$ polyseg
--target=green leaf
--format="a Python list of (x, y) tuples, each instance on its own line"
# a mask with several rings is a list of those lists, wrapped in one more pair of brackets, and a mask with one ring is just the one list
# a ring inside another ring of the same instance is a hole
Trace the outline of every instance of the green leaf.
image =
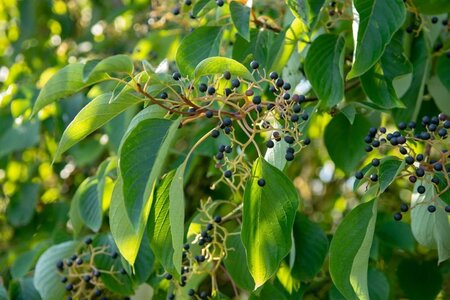
[(40, 92), (34, 105), (32, 115), (34, 115), (41, 109), (47, 105), (57, 100), (67, 97), (76, 93), (88, 86), (100, 81), (107, 80), (108, 76), (104, 73), (95, 75), (95, 79), (92, 75), (88, 82), (84, 81), (84, 70), (85, 64), (79, 63), (74, 63), (68, 65), (57, 72), (49, 79)]
[(174, 267), (173, 262), (173, 254), (174, 252), (172, 244), (172, 235), (170, 226), (169, 211), (170, 202), (169, 199), (169, 190), (175, 174), (174, 170), (165, 176), (157, 187), (148, 220), (148, 226), (147, 231), (150, 242), (150, 246), (156, 258), (162, 265), (166, 272), (173, 274), (177, 272)]
[(437, 59), (436, 64), (436, 73), (442, 83), (446, 88), (446, 89), (450, 91), (450, 75), (448, 71), (448, 58), (446, 55), (442, 55)]
[(5, 290), (4, 286), (0, 285), (0, 300), (7, 300), (9, 299), (6, 289)]
[(40, 126), (39, 122), (34, 120), (29, 122), (25, 122), (22, 124), (14, 124), (3, 133), (0, 137), (0, 158), (13, 152), (22, 150), (31, 147), (39, 142), (39, 134)]
[(413, 67), (412, 81), (408, 89), (401, 99), (407, 108), (402, 109), (394, 109), (393, 114), (396, 122), (400, 122), (406, 120), (415, 120), (418, 116), (422, 103), (425, 85), (428, 75), (430, 64), (429, 50), (425, 38), (423, 34), (418, 34), (420, 35), (412, 40), (410, 59)]
[(365, 153), (363, 145), (359, 146), (349, 147), (356, 141), (362, 141), (367, 134), (370, 127), (370, 122), (362, 115), (356, 115), (353, 125), (351, 125), (347, 118), (343, 114), (339, 114), (330, 121), (325, 130), (324, 135), (324, 142), (330, 157), (336, 165), (339, 168), (348, 174), (354, 170), (358, 165)]
[(412, 234), (411, 227), (407, 224), (403, 222), (399, 222), (392, 220), (391, 221), (385, 222), (381, 224), (377, 224), (376, 233), (377, 236), (383, 243), (392, 247), (399, 248), (409, 252), (413, 253), (415, 248), (415, 242), (414, 238)]
[(353, 0), (353, 19), (354, 56), (353, 58), (354, 62), (351, 70), (347, 77), (349, 79), (360, 76), (366, 72), (379, 60), (394, 34), (403, 24), (406, 16), (406, 11), (404, 2), (400, 0), (384, 1), (386, 0)]
[[(444, 209), (446, 203), (436, 196), (436, 192), (434, 186), (431, 182), (431, 178), (427, 175), (426, 178), (417, 181), (414, 187), (411, 202), (411, 224), (412, 232), (416, 240), (422, 245), (429, 248), (437, 249), (439, 258), (438, 263), (440, 263), (450, 258), (450, 228), (448, 214)], [(421, 185), (425, 187), (425, 193), (421, 194), (417, 193), (417, 187)], [(433, 214), (428, 211), (428, 205), (433, 205), (437, 208)]]
[(369, 294), (371, 300), (382, 300), (389, 299), (389, 283), (385, 275), (380, 271), (374, 268), (369, 268), (368, 272)]
[(185, 210), (184, 187), (184, 174), (186, 166), (186, 163), (183, 163), (176, 171), (172, 181), (170, 185), (169, 194), (169, 215), (171, 231), (172, 235), (173, 255), (173, 264), (177, 273), (173, 274), (178, 276), (182, 263), (182, 257), (184, 237), (184, 226)]
[(39, 197), (39, 193), (40, 185), (35, 183), (26, 183), (21, 185), (19, 190), (11, 197), (9, 205), (7, 206), (6, 215), (9, 223), (14, 226), (18, 227), (26, 225), (32, 220), (35, 210), (36, 205)]
[(450, 103), (449, 92), (445, 86), (442, 83), (438, 76), (434, 76), (430, 78), (429, 78), (427, 82), (427, 88), (433, 99), (436, 105), (440, 110), (442, 112), (446, 114), (446, 115), (450, 115)]
[(179, 124), (179, 120), (173, 121), (166, 119), (158, 118), (159, 112), (154, 110), (152, 106), (148, 110), (143, 111), (133, 119), (123, 139), (119, 152), (119, 165), (123, 183), (123, 194), (125, 203), (126, 211), (133, 226), (138, 227), (140, 222), (148, 217), (142, 215), (143, 209), (148, 199), (156, 181), (161, 172), (176, 130)]
[(396, 178), (399, 173), (404, 169), (405, 165), (405, 161), (392, 156), (388, 156), (383, 158), (382, 158), (380, 163), (379, 170), (379, 177), (380, 189), (379, 194), (383, 193), (387, 188)]
[(446, 0), (412, 0), (413, 4), (418, 10), (420, 13), (433, 15), (436, 14), (446, 13), (450, 13), (450, 3)]
[(228, 250), (227, 255), (223, 261), (226, 269), (237, 286), (241, 288), (249, 291), (253, 290), (255, 284), (251, 275), (249, 271), (247, 262), (246, 257), (245, 249), (242, 243), (240, 234), (232, 234), (234, 235), (229, 235), (226, 241), (226, 246)]
[(330, 273), (333, 281), (339, 291), (344, 295), (346, 299), (369, 299), (368, 282), (367, 277), (369, 256), (375, 227), (377, 212), (377, 200), (374, 200), (361, 204), (355, 208), (347, 215), (339, 226), (330, 244)]
[(195, 68), (201, 61), (209, 57), (218, 55), (219, 51), (222, 29), (221, 27), (215, 27), (201, 26), (183, 39), (177, 51), (176, 58), (176, 62), (181, 74), (191, 77), (193, 76)]
[(135, 228), (130, 220), (126, 211), (125, 203), (122, 192), (123, 190), (123, 183), (121, 178), (119, 177), (115, 184), (110, 205), (109, 220), (110, 229), (116, 245), (121, 254), (130, 265), (134, 265), (145, 229), (147, 219), (151, 206), (153, 193), (142, 210), (142, 219)]
[(48, 247), (47, 242), (41, 242), (30, 250), (23, 253), (18, 256), (14, 261), (11, 267), (10, 271), (13, 279), (18, 279), (23, 276), (30, 271), (44, 250)]
[(38, 261), (36, 265), (34, 277), (34, 285), (43, 299), (63, 299), (65, 292), (64, 285), (60, 281), (60, 276), (57, 271), (56, 267), (56, 263), (61, 260), (71, 256), (76, 250), (79, 244), (79, 242), (69, 241), (51, 247), (45, 251)]
[(127, 108), (144, 100), (131, 93), (122, 93), (116, 98), (114, 102), (109, 103), (113, 93), (107, 93), (97, 97), (90, 102), (81, 110), (67, 127), (64, 132), (58, 146), (58, 148), (55, 154), (55, 159), (59, 158), (61, 154), (93, 132), (127, 109)]
[(398, 97), (394, 88), (392, 82), (385, 74), (381, 64), (377, 63), (360, 77), (362, 87), (364, 91), (372, 102), (384, 109), (389, 109), (399, 107), (401, 108), (405, 106)]
[(412, 258), (402, 260), (398, 266), (397, 273), (398, 281), (399, 285), (406, 295), (408, 299), (414, 300), (435, 299), (442, 288), (443, 280), (441, 273), (435, 261), (425, 261), (422, 259)]
[(344, 80), (343, 75), (344, 51), (344, 37), (332, 34), (323, 34), (313, 41), (305, 60), (305, 72), (313, 88), (319, 99), (329, 107), (333, 106), (340, 102), (344, 96)]
[(242, 4), (237, 1), (230, 1), (232, 2), (228, 5), (230, 6), (230, 11), (231, 19), (238, 32), (245, 40), (250, 41), (250, 7), (248, 7)]
[[(252, 175), (245, 188), (243, 214), (243, 219), (241, 236), (243, 244), (246, 250), (248, 267), (255, 282), (255, 289), (261, 286), (272, 276), (276, 273), (281, 261), (289, 252), (291, 248), (291, 232), (299, 202), (297, 192), (290, 179), (285, 176), (281, 171), (271, 165), (262, 158), (258, 158), (254, 163), (252, 169)], [(258, 179), (264, 179), (266, 183), (264, 187), (258, 185)]]
[(41, 300), (41, 298), (33, 283), (33, 279), (32, 277), (29, 277), (25, 278), (21, 278), (17, 280), (11, 282), (9, 287), (11, 300), (12, 299), (17, 300)]
[(312, 280), (316, 274), (320, 271), (328, 251), (329, 242), (326, 235), (319, 225), (310, 221), (307, 217), (301, 214), (297, 214), (295, 220), (293, 234), (294, 232), (295, 255), (295, 259), (292, 271), (293, 276), (303, 281)]
[(245, 66), (238, 62), (232, 59), (224, 57), (210, 57), (203, 60), (199, 63), (195, 69), (194, 74), (195, 78), (199, 78), (203, 76), (208, 75), (223, 74), (223, 72), (228, 71), (234, 76), (238, 76), (250, 80), (254, 80), (252, 75)]
[(79, 198), (77, 202), (79, 207), (80, 216), (84, 224), (94, 232), (98, 232), (102, 224), (102, 198), (99, 198), (98, 191), (98, 179), (87, 178), (79, 187), (74, 197), (78, 197)]
[[(86, 64), (83, 72), (83, 76), (84, 82), (92, 82), (96, 80), (96, 78), (101, 77), (106, 73), (109, 74), (115, 73), (119, 73), (132, 74), (134, 69), (133, 62), (129, 56), (125, 55), (117, 55), (108, 57), (96, 63), (93, 68), (92, 65)], [(85, 70), (88, 69), (88, 72)]]
[(325, 1), (326, 0), (285, 0), (288, 6), (296, 17), (302, 19), (305, 24), (309, 27), (312, 28), (318, 20), (319, 14), (322, 7)]
[(133, 281), (140, 284), (146, 282), (154, 271), (153, 267), (154, 263), (154, 255), (151, 249), (148, 234), (144, 234), (138, 253), (134, 267)]

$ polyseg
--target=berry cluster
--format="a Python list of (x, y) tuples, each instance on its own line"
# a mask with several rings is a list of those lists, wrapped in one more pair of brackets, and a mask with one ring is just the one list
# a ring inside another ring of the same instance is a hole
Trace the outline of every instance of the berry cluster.
[[(106, 246), (93, 247), (92, 242), (94, 241), (90, 238), (87, 238), (84, 243), (85, 245), (79, 252), (74, 254), (69, 258), (61, 260), (56, 263), (56, 267), (58, 272), (61, 277), (61, 283), (63, 283), (68, 294), (67, 300), (76, 299), (93, 299), (98, 297), (103, 300), (109, 299), (109, 297), (113, 295), (106, 289), (104, 284), (101, 279), (101, 274), (107, 274), (116, 277), (120, 282), (120, 276), (123, 276), (127, 274), (124, 269), (118, 270), (114, 270), (114, 265), (108, 270), (104, 270), (97, 268), (94, 264), (95, 257), (99, 255), (105, 255), (109, 256), (111, 260), (115, 260), (120, 256), (116, 251), (108, 252)], [(127, 296), (125, 299), (129, 299)]]
[[(242, 205), (235, 206), (233, 210), (224, 216), (211, 214), (220, 204), (231, 205), (227, 202), (218, 200), (214, 201), (210, 199), (201, 203), (199, 220), (202, 225), (198, 232), (192, 233), (188, 239), (189, 242), (183, 245), (183, 255), (182, 266), (180, 272), (180, 280), (175, 280), (173, 274), (166, 273), (162, 276), (171, 283), (172, 291), (168, 295), (168, 299), (175, 299), (175, 289), (184, 287), (193, 275), (206, 274), (211, 279), (210, 290), (214, 292), (218, 290), (216, 275), (216, 271), (222, 266), (222, 262), (228, 252), (234, 249), (227, 249), (225, 245), (228, 236), (234, 234), (228, 232), (224, 225), (227, 222), (239, 217)], [(202, 288), (198, 290), (190, 289), (184, 292), (183, 299), (187, 296), (196, 299), (210, 299), (212, 296), (208, 288)]]
[(217, 139), (227, 140), (227, 144), (220, 144), (214, 158), (216, 162), (216, 168), (221, 169), (223, 175), (213, 186), (220, 182), (224, 182), (235, 191), (242, 189), (251, 172), (247, 148), (253, 146), (259, 156), (263, 156), (262, 149), (256, 140), (259, 135), (268, 139), (265, 146), (270, 149), (283, 139), (287, 146), (285, 157), (286, 161), (292, 161), (297, 153), (311, 143), (310, 139), (303, 137), (302, 130), (310, 117), (303, 107), (304, 103), (317, 100), (313, 98), (308, 99), (304, 96), (291, 92), (292, 88), (290, 83), (285, 81), (275, 72), (271, 72), (267, 75), (257, 61), (251, 61), (250, 66), (254, 80), (248, 80), (240, 77), (236, 77), (228, 71), (195, 85), (177, 71), (172, 74), (171, 82), (164, 91), (154, 98), (147, 90), (148, 81), (137, 84), (137, 91), (146, 97), (153, 103), (167, 110), (169, 114), (175, 114), (182, 117), (181, 126), (199, 119), (216, 120), (215, 126), (204, 138), (200, 139), (198, 144), (205, 140), (207, 136)]
[[(366, 143), (366, 151), (370, 152), (376, 149), (383, 153), (395, 149), (404, 157), (405, 167), (397, 176), (397, 178), (408, 178), (409, 182), (416, 183), (419, 179), (421, 184), (417, 186), (415, 192), (421, 194), (425, 194), (427, 186), (431, 186), (436, 192), (436, 196), (431, 199), (427, 199), (428, 207), (428, 211), (433, 214), (436, 210), (438, 205), (436, 199), (441, 195), (447, 192), (450, 187), (450, 157), (448, 138), (448, 131), (450, 128), (450, 121), (444, 113), (437, 116), (431, 117), (427, 116), (423, 117), (421, 124), (424, 129), (421, 131), (417, 130), (417, 123), (412, 121), (408, 123), (402, 122), (398, 124), (398, 131), (387, 133), (386, 128), (370, 128), (368, 135), (364, 139)], [(380, 159), (374, 158), (371, 163), (373, 172), (369, 174), (364, 174), (361, 170), (354, 175), (359, 180), (366, 178), (371, 182), (376, 183), (379, 179), (378, 169), (381, 163)], [(402, 219), (402, 213), (406, 212), (410, 209), (406, 203), (400, 204), (400, 212), (395, 213), (394, 219), (398, 221)], [(450, 212), (450, 205), (443, 207), (446, 212)], [(424, 149), (423, 153), (417, 151), (417, 149)]]

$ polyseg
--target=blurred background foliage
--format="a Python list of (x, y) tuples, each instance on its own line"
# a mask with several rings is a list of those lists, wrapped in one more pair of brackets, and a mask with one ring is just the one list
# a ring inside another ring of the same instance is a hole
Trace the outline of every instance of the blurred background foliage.
[[(187, 13), (177, 18), (172, 13), (162, 14), (160, 10), (169, 11), (177, 5), (171, 1), (123, 0), (102, 1), (98, 0), (22, 0), (0, 0), (0, 286), (32, 290), (32, 270), (40, 254), (51, 245), (72, 239), (68, 215), (71, 200), (78, 186), (88, 177), (94, 175), (99, 164), (117, 151), (121, 137), (137, 108), (130, 109), (68, 151), (61, 162), (52, 163), (54, 154), (63, 131), (83, 106), (96, 96), (113, 88), (110, 83), (103, 83), (88, 91), (74, 95), (67, 100), (49, 105), (34, 118), (30, 119), (31, 109), (39, 90), (56, 71), (69, 63), (119, 54), (128, 54), (135, 60), (146, 60), (156, 67), (167, 59), (169, 69), (173, 69), (176, 50), (183, 36), (206, 21), (191, 19)], [(391, 298), (429, 299), (429, 293), (422, 298), (417, 298), (411, 291), (429, 277), (436, 278), (425, 284), (438, 286), (430, 293), (435, 296), (442, 287), (441, 298), (450, 296), (450, 262), (436, 266), (436, 253), (417, 245), (407, 224), (393, 222), (392, 215), (401, 202), (409, 202), (412, 190), (403, 182), (398, 182), (382, 195), (381, 206), (370, 263), (379, 270), (385, 270), (383, 277), (389, 281)], [(359, 197), (352, 190), (353, 178), (333, 164), (323, 140), (325, 129), (334, 114), (324, 110), (314, 115), (307, 133), (313, 142), (287, 170), (302, 198), (302, 211), (331, 236), (345, 213), (357, 206)], [(228, 199), (227, 190), (220, 186), (211, 194), (208, 188), (218, 172), (214, 167), (212, 156), (216, 150), (216, 144), (210, 143), (199, 148), (197, 157), (192, 161), (186, 187), (188, 217), (195, 212), (201, 199), (211, 196), (215, 199)], [(316, 280), (307, 283), (306, 299), (340, 299), (339, 293), (332, 286), (325, 263)], [(293, 20), (292, 14), (276, 1), (254, 1), (258, 15), (266, 15), (268, 20), (284, 27)], [(178, 133), (180, 137), (172, 151), (171, 167), (176, 166), (182, 153), (207, 130), (201, 121)], [(246, 43), (231, 30), (224, 35), (230, 44), (220, 50), (229, 56), (246, 58), (245, 54), (236, 53), (232, 45)], [(295, 83), (302, 78), (295, 61), (300, 54), (293, 54), (294, 59), (281, 71)], [(375, 112), (369, 115), (371, 124), (394, 128), (392, 119), (385, 114)], [(347, 152), (349, 147), (362, 147), (366, 131), (362, 130), (360, 139), (350, 144), (340, 144), (338, 151)], [(433, 101), (424, 104), (423, 113), (437, 114), (439, 111)], [(340, 30), (351, 28), (351, 20), (342, 19), (335, 25)], [(355, 161), (362, 166), (375, 156), (369, 154), (365, 162)], [(352, 91), (357, 95), (345, 95), (350, 99), (358, 97), (358, 91)], [(23, 293), (21, 299), (29, 299)], [(278, 35), (270, 31), (274, 38)]]

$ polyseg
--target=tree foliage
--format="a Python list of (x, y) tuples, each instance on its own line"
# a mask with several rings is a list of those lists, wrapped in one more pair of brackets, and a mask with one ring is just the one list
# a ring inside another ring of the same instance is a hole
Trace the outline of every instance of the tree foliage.
[(294, 1), (200, 0), (168, 1), (14, 1), (0, 0), (0, 279), (0, 299), (92, 299), (101, 296), (111, 299), (314, 299), (450, 299), (450, 162), (448, 137), (450, 128), (450, 48), (447, 1), (397, 0)]

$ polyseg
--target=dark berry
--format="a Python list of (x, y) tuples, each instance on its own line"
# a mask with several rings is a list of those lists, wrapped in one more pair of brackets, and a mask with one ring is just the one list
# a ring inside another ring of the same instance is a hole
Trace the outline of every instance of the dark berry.
[(411, 175), (412, 176), (408, 176), (410, 177), (408, 178), (411, 183), (415, 183), (417, 180), (417, 178), (415, 176)]
[(195, 290), (193, 289), (189, 289), (188, 292), (188, 296), (192, 296), (191, 297), (195, 295)]
[(423, 177), (425, 174), (425, 172), (423, 168), (419, 167), (420, 168), (416, 168), (416, 172), (415, 172), (418, 178), (419, 177)]
[(398, 124), (398, 128), (401, 130), (405, 130), (407, 128), (407, 124), (405, 122), (401, 122)]
[(306, 145), (308, 145), (312, 142), (311, 141), (309, 138), (305, 138), (303, 142), (305, 146)]
[(260, 187), (266, 186), (265, 185), (266, 183), (264, 179), (260, 178), (262, 179), (257, 180), (259, 181), (257, 182)]
[(120, 271), (120, 274), (125, 275), (127, 274), (126, 270), (122, 268)]
[(284, 83), (284, 80), (280, 78), (279, 78), (275, 81), (275, 85), (278, 87), (282, 87)]
[(373, 141), (372, 141), (371, 145), (376, 148), (380, 146), (380, 141), (376, 140), (375, 140)]
[(370, 180), (374, 182), (378, 181), (378, 175), (376, 174), (371, 174), (370, 176)]
[(232, 171), (230, 170), (226, 170), (224, 173), (224, 177), (229, 178), (233, 177), (232, 176)]
[(207, 91), (208, 95), (214, 95), (216, 91), (216, 89), (215, 88), (211, 86), (212, 87), (208, 87)]
[(440, 130), (439, 128), (438, 135), (441, 137), (445, 137), (447, 134), (447, 130), (445, 128), (441, 128)]
[(294, 154), (292, 153), (286, 153), (285, 158), (287, 161), (292, 161), (294, 158)]
[(89, 282), (91, 280), (91, 276), (89, 275), (85, 275), (84, 274), (83, 279), (85, 282)]
[(427, 208), (430, 213), (434, 213), (436, 211), (436, 207), (433, 205), (429, 205), (428, 208)]
[(370, 152), (374, 149), (369, 145), (368, 144), (365, 148), (366, 153), (367, 152)]
[(167, 299), (170, 300), (174, 300), (175, 299), (175, 295), (172, 293), (168, 295)]
[(297, 114), (293, 114), (290, 119), (292, 123), (293, 122), (297, 122), (299, 119), (299, 118)]
[(424, 186), (420, 185), (419, 187), (418, 185), (417, 191), (420, 195), (421, 194), (425, 193), (426, 190)]
[(164, 278), (168, 280), (171, 280), (173, 277), (171, 274), (167, 273), (165, 275), (164, 273)]
[(184, 4), (188, 6), (192, 4), (192, 1), (190, 0), (185, 0)]
[(408, 154), (407, 153), (407, 149), (403, 147), (400, 147), (399, 150), (400, 153), (404, 155)]
[(211, 132), (211, 136), (214, 138), (217, 138), (220, 134), (221, 133), (217, 130), (215, 129)]
[(216, 5), (220, 7), (222, 7), (224, 4), (224, 0), (216, 0)]
[(448, 213), (450, 213), (450, 205), (446, 205), (445, 207), (445, 211)]
[(180, 12), (180, 8), (179, 7), (175, 7), (172, 11), (172, 12), (174, 15), (178, 15)]
[(407, 204), (403, 203), (400, 205), (400, 208), (401, 212), (407, 212), (409, 208)]
[(206, 84), (202, 83), (199, 85), (199, 91), (203, 92), (203, 93), (207, 91), (208, 88)]
[(66, 285), (65, 288), (68, 292), (69, 291), (73, 290), (73, 285), (74, 284), (70, 283)]
[(269, 75), (270, 78), (274, 80), (275, 80), (279, 77), (278, 76), (277, 72), (271, 72)]
[(293, 107), (293, 112), (295, 113), (299, 113), (301, 110), (301, 106), (299, 104), (295, 104)]
[(231, 86), (234, 88), (236, 88), (240, 86), (240, 81), (237, 79), (233, 79), (231, 82)]
[(450, 127), (450, 120), (446, 120), (443, 125), (446, 129), (449, 129)]
[(232, 94), (232, 90), (229, 88), (225, 88), (225, 95), (228, 96)]
[(56, 268), (60, 270), (63, 270), (64, 266), (64, 264), (62, 260), (58, 261), (56, 264)]
[(206, 227), (207, 230), (209, 231), (213, 229), (213, 224), (209, 223), (208, 223)]
[(289, 144), (293, 144), (295, 140), (294, 139), (292, 136), (286, 135), (284, 138), (285, 142)]
[(250, 63), (250, 67), (255, 70), (256, 69), (258, 69), (259, 65), (259, 63), (255, 60), (254, 60)]
[(223, 77), (227, 80), (231, 79), (231, 73), (229, 71), (225, 71), (223, 75)]
[(410, 129), (414, 129), (416, 127), (416, 123), (414, 121), (410, 121), (408, 124), (408, 126)]
[(271, 140), (267, 141), (266, 144), (267, 148), (273, 148), (274, 146), (274, 142)]
[(92, 244), (92, 240), (93, 242), (92, 238), (89, 237), (85, 239), (84, 243), (87, 245), (88, 245)]
[(261, 104), (261, 97), (257, 95), (253, 97), (252, 102), (256, 105)]
[(190, 245), (188, 244), (184, 244), (183, 247), (186, 251), (190, 249)]
[(364, 176), (364, 174), (360, 171), (355, 174), (356, 179), (361, 180)]
[(225, 134), (229, 134), (231, 132), (231, 128), (230, 127), (226, 127), (224, 130)]
[(283, 89), (286, 90), (290, 90), (291, 88), (291, 84), (287, 82), (285, 84), (284, 82)]
[(423, 161), (424, 157), (424, 155), (423, 154), (419, 154), (416, 156), (416, 160), (420, 162), (421, 161)]
[(205, 112), (205, 116), (208, 118), (212, 118), (213, 116), (213, 112), (209, 110)]
[(168, 98), (168, 94), (166, 92), (162, 92), (161, 94), (160, 92), (159, 98), (163, 99), (167, 99)]
[(409, 156), (405, 157), (405, 162), (410, 165), (412, 165), (414, 162), (414, 158), (412, 156)]
[(443, 169), (443, 165), (440, 163), (435, 163), (434, 166), (434, 170), (438, 171), (442, 171)]
[(431, 180), (431, 182), (437, 185), (438, 185), (440, 181), (438, 177), (433, 177)]
[(371, 163), (372, 165), (372, 166), (376, 167), (380, 165), (380, 160), (376, 158), (374, 158)]
[(204, 255), (200, 255), (196, 257), (196, 260), (199, 262), (204, 262), (205, 260), (205, 256)]
[(292, 155), (295, 151), (296, 150), (292, 147), (288, 147), (286, 150), (286, 153), (292, 153)]
[(303, 121), (304, 119), (304, 121), (308, 120), (309, 116), (308, 113), (304, 112), (306, 113), (303, 113), (301, 117)]
[(284, 93), (283, 96), (284, 101), (285, 100), (289, 100), (290, 98), (290, 94), (288, 93)]
[(78, 265), (84, 264), (83, 263), (83, 259), (82, 258), (78, 258), (76, 262), (77, 264)]
[(66, 283), (68, 280), (68, 278), (66, 277), (62, 277), (61, 280), (62, 283)]
[(215, 217), (214, 215), (214, 221), (215, 223), (219, 223), (223, 220), (222, 219), (220, 215), (216, 215)]
[(220, 153), (217, 153), (215, 157), (216, 157), (217, 160), (222, 160), (224, 158), (224, 154), (222, 152), (218, 152)]
[(396, 221), (400, 221), (402, 218), (402, 214), (399, 212), (398, 212), (394, 214), (394, 218)]
[(199, 294), (199, 295), (201, 299), (207, 299), (208, 295), (207, 292), (203, 291)]
[(175, 72), (172, 74), (172, 78), (177, 81), (181, 79), (181, 74), (179, 72)]
[(438, 18), (435, 16), (431, 18), (431, 22), (434, 24), (436, 24), (438, 22)]

